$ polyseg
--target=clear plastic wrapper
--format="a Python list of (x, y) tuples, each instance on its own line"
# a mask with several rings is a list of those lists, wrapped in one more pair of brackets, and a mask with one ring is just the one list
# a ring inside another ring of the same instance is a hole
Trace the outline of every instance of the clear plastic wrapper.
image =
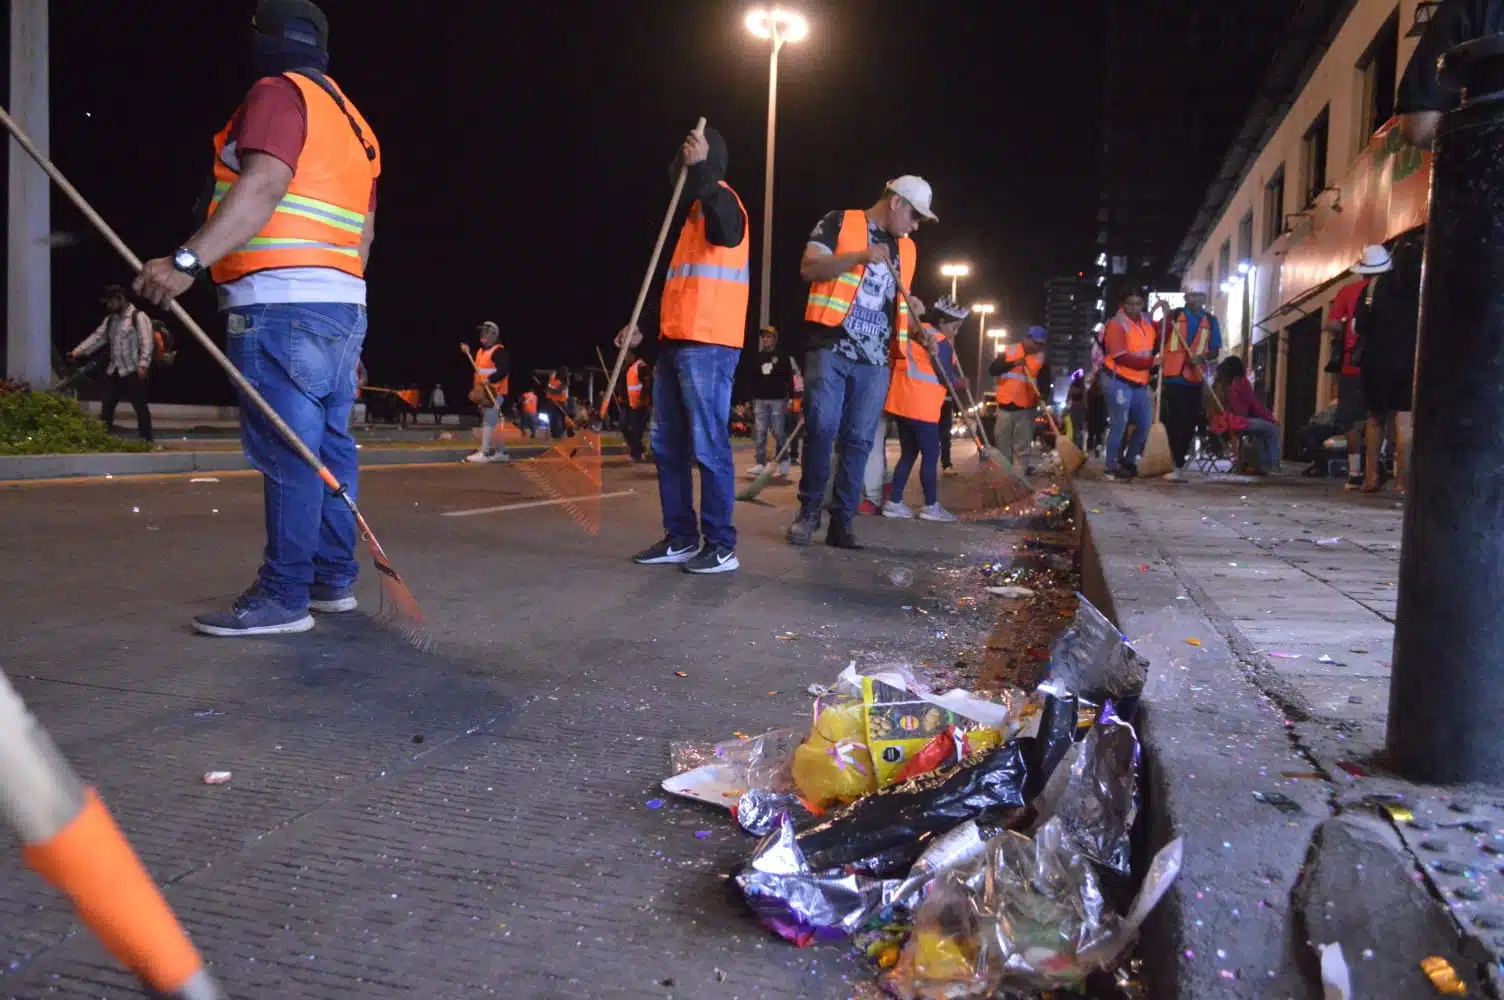
[(1136, 697), (1142, 693), (1148, 676), (1148, 661), (1134, 649), (1123, 634), (1083, 595), (1077, 594), (1078, 607), (1072, 622), (1057, 638), (1051, 649), (1049, 679), (1061, 690), (1097, 700), (1108, 698), (1118, 701)]
[(734, 876), (735, 882), (763, 925), (782, 937), (802, 947), (818, 941), (842, 940), (852, 935), (890, 905), (898, 882), (840, 870), (813, 871), (799, 847), (791, 818), (781, 815), (774, 831), (760, 843), (747, 865)]
[(713, 745), (685, 742), (671, 744), (670, 754), (675, 776), (663, 785), (670, 792), (730, 809), (742, 828), (761, 837), (772, 830), (781, 814), (790, 813), (798, 822), (810, 818), (797, 793), (792, 772), (793, 755), (803, 736), (792, 729), (779, 729), (745, 739), (737, 739)]
[(904, 1000), (944, 1000), (991, 996), (996, 986), (979, 967), (984, 918), (975, 903), (974, 894), (961, 879), (953, 875), (939, 879), (915, 915), (912, 930), (896, 964), (881, 980), (886, 991)]
[(1055, 811), (1071, 848), (1089, 859), (1125, 875), (1131, 873), (1131, 850), (1130, 833), (1138, 810), (1140, 747), (1134, 727), (1118, 718), (1113, 702), (1103, 704), (1096, 723), (1089, 732), (1071, 766), (1069, 779)]

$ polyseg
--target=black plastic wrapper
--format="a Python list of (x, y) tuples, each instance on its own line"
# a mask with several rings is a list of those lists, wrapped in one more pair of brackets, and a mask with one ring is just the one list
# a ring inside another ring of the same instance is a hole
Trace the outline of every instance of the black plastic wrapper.
[(1048, 694), (1040, 718), (1037, 735), (1032, 739), (1022, 740), (1024, 759), (1028, 773), (1024, 788), (1025, 801), (1033, 802), (1065, 755), (1075, 738), (1078, 725), (1078, 699), (1072, 694), (1060, 695)]
[(1051, 649), (1048, 678), (1056, 687), (1098, 702), (1108, 698), (1120, 702), (1140, 695), (1145, 687), (1149, 665), (1147, 659), (1135, 651), (1126, 638), (1101, 611), (1082, 595), (1077, 594), (1078, 607), (1072, 623), (1057, 638)]
[(796, 842), (812, 870), (824, 871), (874, 859), (909, 844), (916, 858), (926, 835), (943, 831), (995, 809), (1023, 806), (1027, 769), (1020, 741), (1011, 741), (984, 753), (975, 754), (954, 765), (881, 790), (839, 810), (822, 821), (799, 832)]

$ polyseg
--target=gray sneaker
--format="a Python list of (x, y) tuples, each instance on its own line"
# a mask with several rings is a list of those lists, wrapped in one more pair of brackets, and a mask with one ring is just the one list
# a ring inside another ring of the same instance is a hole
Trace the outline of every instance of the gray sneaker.
[(932, 522), (949, 523), (957, 521), (957, 517), (936, 502), (921, 508), (918, 515), (919, 519)]
[(349, 587), (338, 588), (325, 584), (314, 583), (310, 588), (309, 611), (326, 614), (354, 611), (358, 606), (358, 601)]
[(901, 501), (890, 500), (883, 505), (882, 516), (886, 518), (903, 519), (912, 519), (915, 515), (913, 509)]

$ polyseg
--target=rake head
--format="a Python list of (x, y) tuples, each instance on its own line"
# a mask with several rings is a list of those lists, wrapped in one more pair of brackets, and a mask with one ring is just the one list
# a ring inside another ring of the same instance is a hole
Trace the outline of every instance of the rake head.
[(400, 574), (388, 559), (383, 548), (358, 509), (351, 503), (359, 531), (369, 548), (381, 588), (381, 616), (394, 622), (406, 642), (424, 652), (431, 651), (437, 641), (424, 625), (425, 617), (421, 608)]
[(544, 454), (521, 464), (522, 472), (536, 488), (551, 499), (562, 500), (563, 509), (591, 536), (599, 534), (602, 484), (602, 448), (600, 436), (595, 431), (584, 431), (576, 438), (555, 444)]

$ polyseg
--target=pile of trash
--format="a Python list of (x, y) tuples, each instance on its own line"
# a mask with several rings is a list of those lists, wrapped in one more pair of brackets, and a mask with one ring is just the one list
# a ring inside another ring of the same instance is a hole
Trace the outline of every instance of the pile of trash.
[(741, 828), (763, 838), (732, 879), (763, 926), (797, 946), (850, 940), (877, 962), (884, 990), (903, 999), (1013, 997), (1045, 990), (1082, 990), (1090, 977), (1120, 976), (1141, 924), (1179, 872), (1182, 842), (1175, 840), (1157, 853), (1130, 901), (1132, 830), (1140, 803), (1140, 746), (1132, 721), (1147, 675), (1147, 663), (1098, 609), (1081, 596), (1074, 620), (1051, 647), (1048, 675), (1035, 691), (933, 693), (902, 665), (859, 672), (852, 663), (829, 689), (817, 686), (810, 724), (710, 746), (676, 743), (666, 791), (727, 808)]

